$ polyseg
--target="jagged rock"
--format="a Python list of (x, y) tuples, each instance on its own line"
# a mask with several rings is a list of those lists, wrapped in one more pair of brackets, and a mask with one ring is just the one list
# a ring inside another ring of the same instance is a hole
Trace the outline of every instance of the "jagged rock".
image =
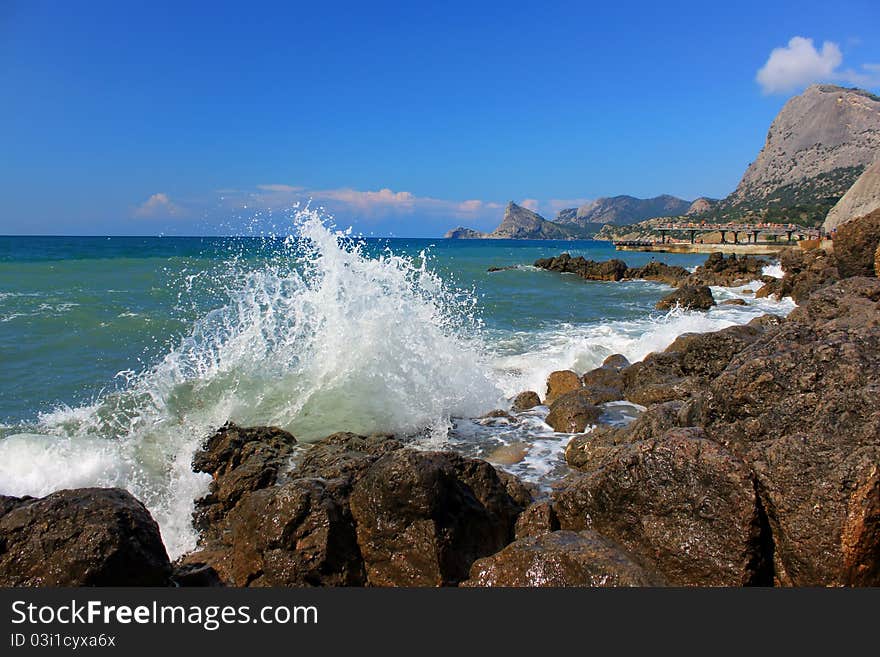
[(835, 257), (822, 250), (805, 251), (795, 248), (784, 250), (780, 256), (780, 262), (784, 272), (783, 279), (772, 279), (756, 292), (756, 298), (763, 298), (773, 295), (778, 298), (789, 296), (797, 303), (803, 303), (812, 292), (840, 280), (841, 276), (838, 270)]
[(522, 514), (518, 518), (515, 527), (515, 538), (518, 539), (530, 536), (539, 536), (559, 529), (559, 524), (551, 505), (550, 501), (541, 501), (532, 503), (526, 507)]
[(668, 310), (677, 307), (696, 310), (707, 310), (715, 305), (715, 302), (709, 287), (705, 285), (696, 286), (686, 285), (663, 297), (655, 306), (658, 310)]
[(839, 226), (836, 232), (834, 240), (834, 256), (839, 271), (842, 277), (860, 276), (874, 276), (875, 252), (880, 246), (880, 210), (876, 210), (866, 216), (851, 220)]
[(766, 524), (748, 467), (734, 455), (705, 437), (700, 429), (673, 429), (657, 439), (627, 444), (609, 453), (598, 468), (585, 475), (578, 475), (556, 494), (554, 508), (562, 529), (578, 530), (592, 529), (615, 541), (651, 570), (661, 573), (668, 582), (675, 585), (728, 586), (769, 583)]
[(684, 284), (695, 286), (704, 285), (710, 285), (731, 287), (760, 278), (762, 274), (763, 267), (769, 264), (767, 260), (752, 256), (731, 254), (727, 256), (720, 252), (712, 252), (703, 265), (699, 266), (694, 273), (688, 276)]
[(872, 483), (880, 456), (880, 410), (876, 404), (880, 390), (880, 279), (851, 278), (813, 292), (806, 304), (793, 311), (787, 321), (746, 348), (710, 383), (702, 403), (702, 421), (708, 436), (739, 455), (754, 471), (773, 535), (775, 579), (780, 584), (803, 586), (880, 583), (877, 577), (880, 548), (873, 512), (878, 488)]
[(642, 361), (622, 370), (626, 399), (645, 406), (669, 401), (686, 399), (711, 378), (718, 375), (745, 346), (755, 341), (766, 328), (758, 324), (744, 326), (735, 326), (715, 332), (703, 334), (682, 334), (663, 352), (650, 354)]
[(534, 266), (543, 269), (560, 273), (571, 273), (588, 280), (605, 281), (618, 281), (623, 279), (628, 269), (626, 263), (617, 259), (599, 262), (584, 259), (581, 255), (573, 259), (567, 252), (555, 257), (536, 260)]
[(525, 391), (517, 395), (512, 402), (512, 408), (514, 411), (521, 412), (542, 404), (539, 395), (533, 391)]
[(444, 239), (483, 239), (487, 237), (487, 234), (473, 229), (461, 226), (455, 228), (450, 230), (444, 235)]
[(579, 433), (584, 431), (587, 427), (596, 423), (602, 414), (602, 409), (591, 402), (590, 392), (580, 390), (574, 390), (559, 397), (550, 406), (550, 411), (545, 421), (557, 432), (566, 433)]
[(611, 223), (617, 225), (631, 224), (656, 217), (668, 217), (684, 215), (693, 207), (693, 203), (670, 195), (663, 195), (647, 199), (643, 199), (625, 195), (620, 195), (613, 197), (603, 197), (587, 203), (578, 208), (574, 218), (569, 220), (579, 225), (600, 224)]
[(671, 266), (658, 261), (653, 261), (641, 267), (627, 269), (624, 275), (625, 279), (633, 279), (646, 280), (664, 283), (673, 287), (677, 287), (689, 278), (691, 274), (687, 269), (676, 265)]
[(519, 539), (496, 554), (476, 561), (471, 568), (470, 578), (462, 585), (472, 587), (521, 587), (652, 586), (663, 585), (661, 577), (642, 568), (619, 546), (594, 531), (555, 531), (547, 534)]
[(544, 403), (549, 406), (558, 398), (563, 395), (572, 391), (582, 388), (580, 377), (574, 372), (570, 370), (559, 370), (551, 373), (548, 378), (547, 385), (547, 392)]
[(495, 470), (486, 463), (448, 453), (401, 450), (383, 457), (373, 465), (355, 485), (350, 500), (352, 514), (356, 522), (358, 542), (364, 559), (369, 584), (375, 586), (435, 586), (455, 584), (467, 578), (469, 568), (476, 559), (495, 553), (512, 540), (517, 517), (522, 510), (510, 496)]
[(146, 508), (127, 491), (120, 489), (84, 488), (60, 491), (39, 499), (31, 498), (0, 497), (0, 586), (11, 587), (32, 586), (49, 587), (98, 586), (168, 586), (171, 566), (156, 523)]

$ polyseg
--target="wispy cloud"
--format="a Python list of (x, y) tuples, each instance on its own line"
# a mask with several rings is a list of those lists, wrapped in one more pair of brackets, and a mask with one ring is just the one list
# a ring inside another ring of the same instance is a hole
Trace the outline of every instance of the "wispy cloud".
[(793, 36), (786, 46), (773, 49), (764, 65), (756, 74), (756, 79), (765, 94), (787, 93), (816, 82), (840, 82), (871, 87), (880, 84), (880, 64), (864, 64), (859, 71), (849, 68), (843, 69), (843, 54), (839, 45), (831, 41), (824, 41), (820, 50), (815, 46), (813, 39), (800, 36)]
[(156, 193), (151, 195), (148, 199), (133, 210), (133, 215), (140, 218), (176, 216), (182, 214), (182, 208), (170, 200), (168, 195), (164, 193)]

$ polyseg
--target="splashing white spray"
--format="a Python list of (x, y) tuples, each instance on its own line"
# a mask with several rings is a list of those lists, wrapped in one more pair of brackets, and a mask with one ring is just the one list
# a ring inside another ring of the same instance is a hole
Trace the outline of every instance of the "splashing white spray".
[(206, 493), (208, 477), (191, 472), (192, 454), (209, 433), (229, 419), (243, 425), (269, 424), (287, 428), (301, 440), (312, 440), (336, 431), (411, 433), (427, 429), (439, 436), (446, 435), (452, 416), (475, 416), (501, 403), (502, 394), (484, 357), (472, 297), (450, 289), (426, 267), (424, 256), (417, 261), (389, 253), (369, 259), (358, 245), (328, 227), (318, 212), (307, 207), (295, 214), (299, 237), (287, 239), (287, 255), (258, 270), (244, 273), (240, 284), (229, 292), (229, 302), (196, 322), (190, 335), (153, 367), (138, 375), (130, 373), (123, 392), (108, 395), (90, 407), (60, 409), (40, 417), (39, 434), (23, 434), (0, 441), (0, 493), (42, 495), (63, 488), (89, 485), (125, 487), (146, 504), (159, 524), (168, 550), (173, 557), (194, 548), (196, 537), (190, 521), (194, 499)]

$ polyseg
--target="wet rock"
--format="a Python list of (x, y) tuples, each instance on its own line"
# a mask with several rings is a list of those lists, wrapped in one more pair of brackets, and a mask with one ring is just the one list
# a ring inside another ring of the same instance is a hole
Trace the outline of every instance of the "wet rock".
[(561, 396), (551, 404), (549, 413), (545, 421), (557, 432), (566, 433), (580, 433), (588, 426), (595, 424), (602, 414), (602, 409), (590, 402), (589, 393), (581, 390), (575, 390)]
[(733, 298), (722, 301), (720, 305), (725, 305), (744, 306), (748, 305), (746, 301), (742, 299), (737, 298)]
[(707, 310), (715, 305), (715, 302), (709, 287), (704, 285), (697, 286), (685, 285), (662, 298), (655, 306), (658, 310), (667, 310), (678, 307), (695, 310)]
[(529, 444), (522, 442), (515, 442), (494, 448), (490, 452), (486, 454), (485, 459), (491, 463), (501, 465), (511, 465), (522, 461), (528, 454)]
[(763, 325), (757, 323), (744, 326), (735, 326), (715, 332), (702, 334), (694, 333), (681, 335), (663, 352), (651, 354), (642, 361), (622, 370), (626, 399), (644, 406), (689, 398), (711, 378), (718, 375), (730, 362), (733, 357), (758, 338), (766, 330), (774, 328), (772, 322)]
[(653, 261), (642, 267), (630, 268), (625, 273), (625, 279), (649, 280), (663, 283), (675, 287), (680, 285), (692, 274), (686, 269), (679, 266), (671, 266), (661, 262)]
[(674, 429), (658, 439), (642, 441), (623, 446), (605, 458), (601, 467), (585, 475), (576, 476), (555, 498), (554, 508), (563, 529), (575, 530), (592, 529), (618, 543), (649, 569), (660, 573), (673, 585), (733, 586), (769, 582), (764, 521), (750, 472), (744, 463), (718, 444), (706, 439), (700, 429)]
[(842, 277), (861, 276), (875, 276), (875, 254), (880, 245), (880, 208), (862, 217), (843, 223), (837, 229), (834, 237), (833, 246), (834, 256), (838, 269)]
[(539, 395), (533, 391), (524, 391), (515, 397), (512, 403), (512, 409), (517, 412), (521, 412), (542, 404)]
[(628, 267), (623, 261), (616, 259), (600, 262), (585, 259), (581, 257), (573, 258), (568, 253), (564, 253), (559, 256), (552, 258), (539, 259), (534, 263), (535, 267), (561, 273), (571, 273), (588, 280), (607, 281), (618, 281), (623, 279)]
[(535, 502), (529, 505), (518, 518), (515, 527), (515, 538), (518, 539), (530, 536), (539, 536), (559, 529), (559, 524), (550, 502), (546, 501)]
[(308, 478), (293, 480), (279, 486), (273, 486), (248, 493), (228, 515), (199, 552), (188, 556), (185, 560), (207, 563), (214, 568), (225, 583), (236, 586), (328, 586), (363, 585), (366, 579), (352, 518), (348, 509), (343, 487), (334, 486), (334, 482)]
[(784, 272), (783, 278), (770, 280), (756, 292), (756, 298), (765, 298), (772, 295), (778, 298), (789, 296), (799, 304), (805, 301), (814, 291), (840, 280), (841, 276), (837, 266), (837, 261), (835, 257), (820, 249), (807, 251), (797, 248), (791, 248), (784, 250), (780, 256), (780, 263)]
[(547, 392), (544, 403), (549, 406), (559, 397), (574, 390), (581, 388), (581, 380), (575, 372), (568, 370), (552, 372), (549, 376), (547, 382)]
[(209, 587), (222, 586), (223, 583), (219, 575), (213, 567), (203, 563), (176, 563), (174, 566), (171, 581), (172, 585), (179, 587)]
[(209, 495), (197, 502), (196, 527), (202, 529), (228, 512), (244, 494), (273, 485), (287, 462), (296, 443), (295, 438), (287, 432), (276, 427), (243, 428), (229, 422), (207, 440), (202, 450), (196, 453), (193, 459), (193, 470), (210, 474), (213, 478)]
[(880, 493), (872, 482), (880, 456), (880, 409), (876, 406), (880, 384), (880, 280), (873, 278), (851, 278), (816, 291), (777, 330), (769, 332), (738, 355), (722, 373), (710, 383), (703, 399), (703, 423), (709, 436), (736, 454), (753, 469), (774, 539), (774, 567), (777, 584), (804, 586), (878, 583), (876, 577), (880, 548), (873, 525), (872, 496)]
[(652, 586), (663, 585), (662, 578), (645, 570), (619, 546), (594, 531), (556, 531), (551, 533), (519, 539), (494, 555), (477, 561), (471, 566), (470, 579), (462, 584), (471, 587), (521, 587)]
[(121, 489), (84, 488), (60, 491), (39, 499), (0, 497), (0, 586), (10, 587), (29, 586), (167, 586), (171, 573), (171, 566), (156, 523), (145, 507), (128, 492)]
[(603, 368), (615, 369), (619, 371), (631, 364), (627, 358), (621, 354), (612, 354), (605, 359), (602, 364)]
[(487, 463), (449, 453), (402, 450), (381, 458), (355, 484), (350, 501), (351, 511), (356, 523), (358, 543), (364, 560), (369, 584), (375, 586), (435, 586), (455, 584), (467, 578), (469, 568), (476, 559), (495, 553), (512, 540), (517, 517), (523, 509), (513, 501), (495, 470)]
[(731, 287), (752, 281), (761, 277), (763, 267), (769, 264), (767, 260), (752, 256), (731, 254), (727, 256), (720, 252), (715, 252), (710, 254), (704, 264), (698, 267), (694, 273), (688, 276), (684, 284), (696, 286), (702, 285)]

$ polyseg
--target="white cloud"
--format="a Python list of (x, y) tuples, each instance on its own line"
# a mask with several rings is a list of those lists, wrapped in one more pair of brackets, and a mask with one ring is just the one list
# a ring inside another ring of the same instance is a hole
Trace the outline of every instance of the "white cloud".
[(766, 63), (756, 74), (756, 80), (761, 86), (765, 94), (790, 92), (813, 83), (835, 81), (866, 86), (880, 85), (877, 64), (866, 64), (862, 66), (863, 72), (841, 68), (843, 61), (843, 54), (838, 43), (825, 41), (819, 51), (814, 44), (813, 39), (800, 36), (790, 38), (787, 46), (773, 49)]
[(168, 195), (164, 193), (154, 193), (145, 202), (135, 208), (133, 212), (134, 216), (139, 217), (173, 216), (181, 214), (182, 210), (179, 206), (172, 202)]
[(521, 201), (519, 205), (534, 212), (538, 211), (540, 203), (537, 199), (532, 199), (528, 198)]

